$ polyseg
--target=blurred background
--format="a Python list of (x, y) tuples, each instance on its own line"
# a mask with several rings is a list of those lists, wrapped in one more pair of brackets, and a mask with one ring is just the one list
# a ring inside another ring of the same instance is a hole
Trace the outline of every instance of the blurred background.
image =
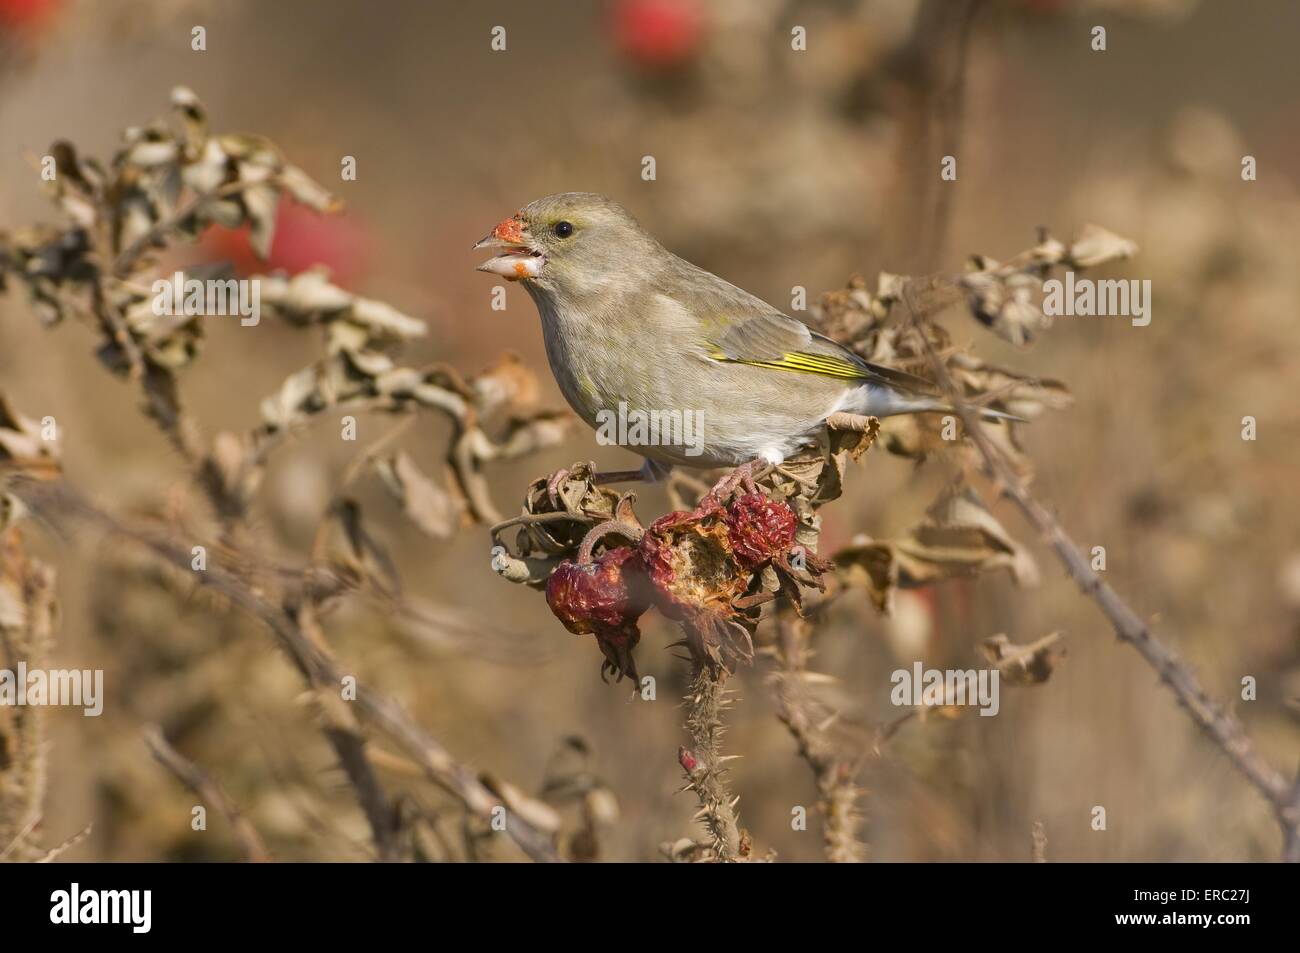
[[(167, 112), (169, 89), (183, 83), (204, 99), (215, 130), (263, 133), (348, 205), (336, 218), (283, 203), (269, 266), (292, 272), (323, 261), (340, 285), (424, 319), (431, 332), (407, 350), (411, 365), (439, 360), (473, 373), (511, 349), (540, 374), (544, 402), (559, 409), (533, 305), (516, 285), (498, 312), (472, 243), (527, 201), (560, 190), (602, 191), (623, 203), (670, 249), (787, 310), (796, 285), (815, 298), (857, 274), (956, 272), (970, 253), (1006, 258), (1033, 245), (1040, 225), (1064, 239), (1092, 221), (1138, 243), (1138, 255), (1105, 275), (1152, 281), (1152, 323), (1066, 317), (1026, 349), (1001, 341), (958, 309), (945, 319), (956, 341), (1001, 367), (1065, 381), (1076, 402), (1020, 430), (1037, 470), (1034, 488), (1083, 547), (1106, 546), (1107, 576), (1222, 700), (1238, 700), (1243, 676), (1258, 679), (1258, 700), (1233, 706), (1272, 763), (1294, 771), (1300, 726), (1300, 401), (1300, 267), (1300, 114), (1294, 62), (1300, 7), (1291, 2), (987, 0), (971, 21), (950, 228), (932, 235), (949, 75), (961, 4), (915, 0), (618, 0), (558, 3), (307, 2), (0, 0), (0, 229), (56, 218), (31, 163), (61, 137), (107, 159), (123, 129)], [(1194, 728), (1151, 672), (1075, 590), (1009, 505), (993, 511), (1039, 560), (1042, 583), (1024, 590), (1000, 574), (901, 592), (889, 619), (850, 593), (817, 634), (814, 667), (839, 679), (819, 694), (869, 746), (875, 726), (893, 720), (889, 673), (919, 657), (929, 667), (977, 667), (980, 641), (1001, 632), (1022, 643), (1060, 629), (1068, 654), (1045, 685), (1003, 689), (1000, 716), (913, 720), (863, 765), (865, 836), (873, 860), (1028, 860), (1033, 822), (1044, 823), (1051, 860), (1260, 860), (1276, 858), (1280, 837), (1266, 804)], [(140, 727), (158, 722), (181, 751), (217, 777), (281, 859), (355, 860), (369, 856), (365, 821), (299, 695), (301, 680), (253, 620), (225, 612), (97, 540), (31, 534), (59, 575), (60, 620), (52, 665), (105, 669), (105, 715), (51, 711), (46, 840), (94, 828), (66, 857), (90, 860), (236, 859), (224, 821), (190, 830), (191, 795), (148, 755)], [(599, 835), (600, 860), (656, 860), (660, 844), (693, 833), (694, 797), (676, 794), (685, 669), (667, 650), (676, 629), (649, 615), (637, 663), (659, 681), (656, 703), (631, 702), (629, 686), (602, 684), (595, 644), (563, 630), (538, 595), (490, 572), (486, 527), (468, 525), (447, 543), (421, 535), (379, 487), (363, 486), (360, 496), (409, 589), (430, 601), (448, 624), (431, 635), (347, 606), (329, 620), (331, 643), (368, 679), (399, 698), (456, 756), (536, 794), (556, 773), (595, 778), (618, 802)], [(19, 292), (0, 296), (0, 387), (26, 414), (60, 420), (67, 478), (115, 512), (157, 510), (185, 475), (128, 385), (102, 371), (82, 327), (42, 328)], [(816, 803), (815, 786), (773, 710), (761, 664), (739, 673), (727, 744), (744, 827), (783, 860), (820, 860), (818, 828), (791, 830), (791, 807)], [(248, 330), (217, 322), (184, 386), (187, 403), (210, 432), (251, 428), (261, 399), (315, 355), (310, 340), (273, 322)], [(944, 472), (874, 451), (856, 466), (846, 496), (825, 511), (824, 546), (898, 534), (916, 521), (944, 483)], [(286, 449), (269, 471), (255, 519), (285, 553), (303, 552), (352, 451), (324, 429)], [(488, 471), (497, 508), (513, 514), (529, 481), (580, 459), (618, 470), (638, 462), (578, 427), (565, 445)], [(254, 268), (245, 235), (207, 233), (195, 255)], [(444, 437), (420, 422), (404, 444), (426, 472), (437, 473)], [(439, 794), (394, 773), (392, 786), (463, 836)], [(662, 488), (639, 491), (643, 518), (668, 509)], [(483, 859), (518, 859), (510, 845), (482, 838)], [(1256, 156), (1259, 181), (1242, 181), (1241, 156)], [(343, 155), (356, 156), (357, 180), (339, 181)], [(1258, 441), (1240, 439), (1244, 415), (1258, 420)], [(806, 27), (807, 51), (791, 50), (792, 27)], [(193, 26), (206, 27), (207, 50), (191, 50)], [(1090, 828), (1095, 805), (1107, 808), (1107, 831)], [(1089, 45), (1097, 24), (1108, 29), (1104, 53)], [(506, 27), (506, 51), (490, 48), (496, 25)]]

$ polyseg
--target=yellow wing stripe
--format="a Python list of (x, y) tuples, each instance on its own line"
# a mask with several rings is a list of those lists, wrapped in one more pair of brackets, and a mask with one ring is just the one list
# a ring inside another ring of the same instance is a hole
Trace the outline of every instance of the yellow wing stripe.
[(785, 353), (778, 359), (769, 361), (749, 360), (727, 357), (722, 351), (716, 351), (711, 356), (716, 360), (726, 361), (774, 369), (800, 372), (847, 379), (864, 379), (868, 376), (863, 368), (848, 361), (841, 360), (827, 355), (819, 355), (800, 352)]

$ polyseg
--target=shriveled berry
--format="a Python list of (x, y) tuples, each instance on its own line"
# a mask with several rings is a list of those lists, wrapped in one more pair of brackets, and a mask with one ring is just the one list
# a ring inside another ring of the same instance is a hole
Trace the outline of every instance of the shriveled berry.
[(594, 635), (606, 661), (603, 670), (613, 671), (620, 679), (625, 674), (637, 678), (632, 652), (641, 637), (637, 620), (649, 605), (645, 579), (636, 550), (622, 547), (605, 552), (593, 562), (582, 564), (567, 559), (557, 566), (548, 580), (546, 594), (548, 606), (571, 633)]
[(667, 616), (679, 621), (694, 617), (697, 611), (704, 609), (730, 610), (731, 601), (743, 592), (747, 584), (747, 574), (743, 573), (732, 554), (726, 527), (710, 513), (677, 511), (656, 520), (646, 531), (639, 544), (640, 560), (653, 586), (656, 604)]
[(793, 511), (787, 504), (772, 499), (761, 493), (750, 493), (733, 500), (727, 508), (725, 519), (730, 545), (737, 558), (749, 568), (758, 567), (788, 552), (795, 539), (797, 520)]
[(646, 609), (633, 595), (628, 576), (636, 567), (637, 552), (623, 547), (605, 552), (593, 562), (584, 565), (567, 559), (555, 568), (547, 582), (546, 595), (548, 606), (568, 630), (576, 634), (595, 634), (598, 629), (620, 627), (630, 620), (634, 621)]

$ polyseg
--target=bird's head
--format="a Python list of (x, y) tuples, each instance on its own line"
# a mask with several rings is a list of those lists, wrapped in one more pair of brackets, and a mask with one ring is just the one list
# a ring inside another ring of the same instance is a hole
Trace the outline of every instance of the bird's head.
[(626, 277), (637, 262), (652, 261), (659, 246), (619, 204), (599, 194), (575, 192), (552, 195), (533, 202), (499, 224), (473, 248), (497, 248), (499, 254), (478, 266), (478, 270), (524, 282), (528, 290), (579, 296), (599, 292)]

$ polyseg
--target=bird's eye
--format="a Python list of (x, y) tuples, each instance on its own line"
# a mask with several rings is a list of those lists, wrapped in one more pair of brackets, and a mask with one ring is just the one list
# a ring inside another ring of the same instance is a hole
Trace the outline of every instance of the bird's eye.
[(566, 238), (573, 234), (574, 230), (574, 226), (569, 221), (558, 221), (554, 227), (554, 231), (558, 238)]

